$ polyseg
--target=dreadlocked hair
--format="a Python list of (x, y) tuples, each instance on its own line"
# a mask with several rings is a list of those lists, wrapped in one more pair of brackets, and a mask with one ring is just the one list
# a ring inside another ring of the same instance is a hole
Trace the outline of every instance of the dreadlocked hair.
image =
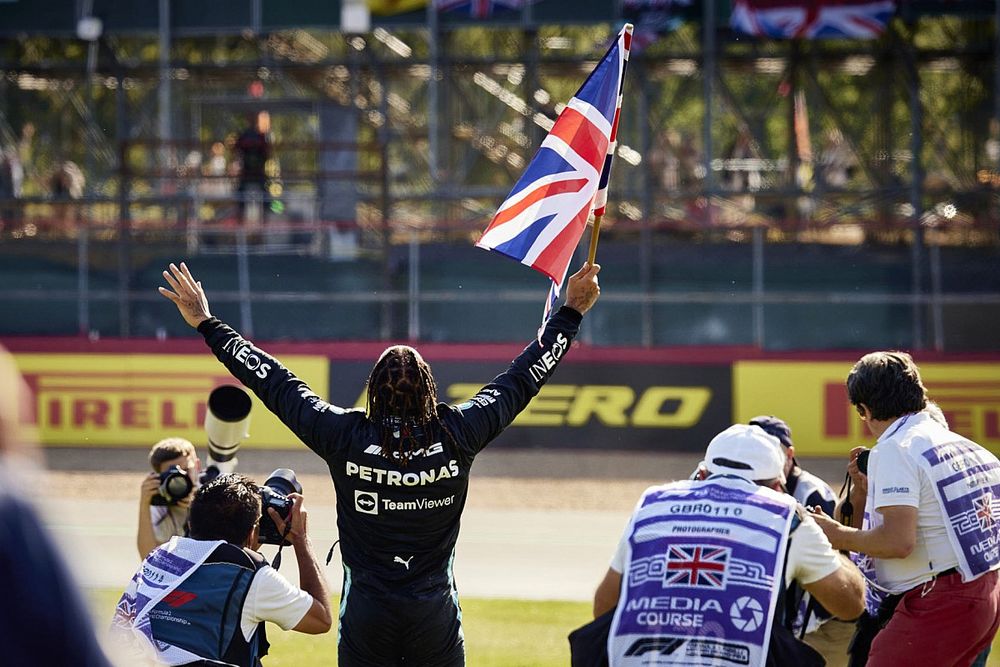
[(379, 445), (383, 456), (404, 465), (420, 450), (433, 444), (438, 434), (453, 440), (449, 431), (440, 418), (437, 406), (437, 387), (429, 366), (413, 348), (406, 346), (394, 346), (387, 349), (372, 369), (368, 382), (367, 395), (367, 414), (378, 430)]

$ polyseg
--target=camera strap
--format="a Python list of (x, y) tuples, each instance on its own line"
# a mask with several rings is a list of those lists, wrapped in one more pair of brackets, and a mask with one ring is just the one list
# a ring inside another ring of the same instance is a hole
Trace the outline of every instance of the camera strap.
[(852, 488), (852, 480), (849, 472), (845, 477), (845, 481), (838, 495), (844, 499), (840, 509), (841, 515), (841, 524), (851, 526), (854, 509), (850, 499)]
[(283, 547), (285, 546), (286, 538), (291, 528), (291, 522), (290, 520), (286, 522), (285, 528), (281, 535), (281, 539), (278, 546), (278, 550), (273, 560), (272, 567), (277, 571), (280, 567)]

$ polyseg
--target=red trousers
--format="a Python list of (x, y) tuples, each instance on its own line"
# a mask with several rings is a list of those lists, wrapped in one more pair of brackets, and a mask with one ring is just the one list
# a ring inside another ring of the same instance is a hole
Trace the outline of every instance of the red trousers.
[(964, 585), (958, 572), (946, 575), (904, 594), (887, 626), (876, 635), (866, 667), (968, 667), (983, 649), (990, 645), (1000, 625), (1000, 581), (997, 571), (992, 571)]

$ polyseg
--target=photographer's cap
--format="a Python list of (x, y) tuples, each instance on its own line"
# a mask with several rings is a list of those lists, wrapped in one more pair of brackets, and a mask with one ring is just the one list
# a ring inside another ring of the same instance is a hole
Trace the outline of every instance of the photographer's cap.
[(714, 437), (706, 450), (704, 463), (710, 474), (723, 474), (736, 475), (751, 481), (771, 480), (776, 478), (784, 481), (784, 467), (786, 458), (779, 440), (756, 425), (744, 424), (734, 424)]
[[(785, 421), (773, 415), (762, 415), (753, 418), (748, 423), (759, 427), (769, 434), (777, 438), (784, 447), (794, 447), (791, 435), (791, 429)], [(797, 461), (793, 458), (793, 463), (798, 466)]]
[(791, 435), (791, 429), (785, 421), (773, 415), (763, 415), (752, 418), (748, 423), (759, 427), (769, 434), (777, 438), (783, 446), (788, 447), (794, 446)]

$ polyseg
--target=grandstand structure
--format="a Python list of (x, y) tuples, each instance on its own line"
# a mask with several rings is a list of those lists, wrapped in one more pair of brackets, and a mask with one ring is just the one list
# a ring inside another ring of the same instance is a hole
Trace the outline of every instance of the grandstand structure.
[[(260, 339), (409, 340), (452, 342), (523, 341), (537, 323), (548, 285), (543, 276), (472, 246), (563, 108), (625, 19), (643, 29), (642, 2), (537, 0), (483, 19), (413, 3), (330, 1), (205, 3), (192, 0), (0, 0), (0, 148), (15, 155), (24, 175), (18, 192), (0, 191), (0, 335), (79, 335), (87, 337), (173, 337), (186, 331), (155, 289), (165, 262), (185, 258), (204, 281), (218, 315)], [(891, 347), (948, 352), (996, 351), (1000, 308), (1000, 1), (901, 0), (883, 35), (875, 39), (759, 39), (732, 30), (728, 0), (645, 3), (673, 15), (637, 41), (630, 65), (608, 211), (598, 254), (606, 292), (583, 332), (587, 343), (621, 346), (721, 345), (780, 351)], [(241, 192), (236, 140), (250, 114), (270, 139), (265, 192)], [(68, 161), (76, 167), (76, 191), (55, 192), (54, 179)], [(370, 24), (344, 24), (356, 9)]]

